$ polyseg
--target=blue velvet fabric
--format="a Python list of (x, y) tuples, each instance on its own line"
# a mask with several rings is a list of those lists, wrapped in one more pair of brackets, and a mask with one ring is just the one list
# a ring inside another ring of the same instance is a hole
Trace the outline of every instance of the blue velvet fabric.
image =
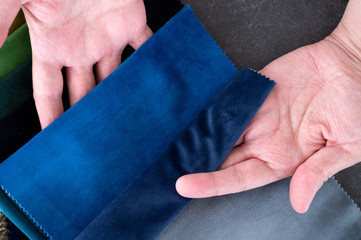
[(181, 134), (168, 148), (164, 154), (141, 176), (112, 202), (85, 230), (77, 239), (115, 239), (140, 239), (144, 240), (155, 239), (164, 228), (186, 207), (190, 200), (177, 194), (175, 187), (176, 179), (183, 175), (191, 173), (215, 171), (225, 159), (274, 86), (274, 82), (270, 81), (253, 70), (243, 69), (233, 80)]
[[(87, 227), (90, 222), (153, 163), (175, 138), (199, 113), (218, 92), (237, 74), (237, 70), (207, 33), (188, 5), (172, 19), (113, 73), (85, 97), (13, 155), (0, 165), (0, 183), (31, 215), (53, 239), (72, 239)], [(22, 225), (14, 221), (17, 226)]]

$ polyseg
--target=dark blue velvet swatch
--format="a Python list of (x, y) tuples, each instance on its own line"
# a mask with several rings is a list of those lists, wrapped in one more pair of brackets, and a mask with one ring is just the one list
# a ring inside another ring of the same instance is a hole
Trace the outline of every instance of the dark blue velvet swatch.
[(39, 132), (40, 126), (37, 115), (33, 98), (32, 79), (32, 67), (31, 60), (29, 59), (17, 69), (5, 77), (0, 83), (0, 159), (0, 163), (2, 162)]
[[(113, 73), (85, 97), (13, 155), (0, 165), (0, 184), (45, 230), (53, 239), (73, 239), (96, 217), (125, 189), (145, 171), (165, 150), (175, 138), (199, 113), (218, 92), (237, 74), (237, 70), (207, 33), (188, 5), (182, 10), (129, 58)], [(14, 221), (17, 226), (22, 225)]]
[(76, 239), (115, 239), (140, 239), (144, 240), (156, 238), (160, 233), (187, 205), (191, 199), (184, 198), (177, 194), (175, 187), (176, 180), (182, 175), (191, 173), (215, 171), (225, 159), (272, 89), (275, 84), (251, 69), (243, 69), (232, 81), (171, 144), (163, 155), (141, 176), (112, 202)]

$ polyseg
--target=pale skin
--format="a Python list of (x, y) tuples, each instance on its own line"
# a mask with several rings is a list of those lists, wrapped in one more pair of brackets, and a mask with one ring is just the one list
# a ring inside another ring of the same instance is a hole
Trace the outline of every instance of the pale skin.
[(202, 173), (187, 175), (178, 179), (176, 186), (178, 193), (186, 197), (200, 198), (239, 192), (262, 186), (293, 175), (290, 186), (290, 200), (293, 207), (298, 213), (306, 213), (316, 193), (325, 181), (339, 171), (355, 164), (361, 161), (361, 4), (361, 0), (351, 0), (340, 24), (330, 36), (318, 43), (300, 48), (274, 61), (265, 67), (261, 72), (278, 83), (232, 151), (218, 171), (210, 173)]
[(5, 39), (9, 28), (20, 7), (23, 9), (30, 32), (33, 57), (33, 79), (34, 97), (42, 129), (47, 126), (64, 112), (62, 100), (63, 85), (62, 68), (66, 67), (66, 76), (69, 92), (69, 101), (72, 106), (121, 64), (121, 54), (127, 43), (136, 49), (140, 46), (151, 36), (152, 32), (147, 25), (144, 4), (142, 0), (124, 0), (118, 1), (96, 0), (3, 0), (0, 6), (0, 13), (7, 12), (0, 15), (0, 46)]
[[(339, 25), (331, 35), (318, 43), (300, 48), (274, 61), (261, 70), (263, 74), (276, 81), (277, 85), (218, 171), (210, 173), (200, 173), (183, 176), (176, 182), (176, 188), (179, 194), (186, 197), (199, 198), (234, 193), (251, 189), (291, 176), (290, 199), (293, 208), (301, 214), (307, 211), (315, 194), (325, 181), (337, 172), (361, 161), (361, 23), (361, 0), (350, 0), (344, 16)], [(0, 14), (0, 45), (5, 40), (7, 31), (20, 6), (24, 9), (30, 31), (33, 51), (33, 74), (34, 96), (43, 129), (63, 112), (63, 106), (61, 100), (62, 84), (61, 67), (66, 67), (68, 85), (71, 105), (75, 103), (114, 70), (121, 62), (120, 55), (127, 43), (136, 49), (153, 34), (147, 26), (143, 2), (139, 0), (110, 1), (104, 0), (91, 1), (79, 0), (53, 0), (49, 1), (31, 0), (21, 2), (12, 0), (5, 0), (5, 4), (0, 5), (0, 12), (9, 12), (6, 16)]]

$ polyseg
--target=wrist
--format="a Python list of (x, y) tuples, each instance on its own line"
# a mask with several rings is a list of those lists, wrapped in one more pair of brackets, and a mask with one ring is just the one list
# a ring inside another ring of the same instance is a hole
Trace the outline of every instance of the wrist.
[(359, 60), (361, 61), (361, 4), (361, 0), (350, 0), (348, 4), (344, 14), (338, 26), (332, 33), (330, 37), (341, 43), (347, 50)]

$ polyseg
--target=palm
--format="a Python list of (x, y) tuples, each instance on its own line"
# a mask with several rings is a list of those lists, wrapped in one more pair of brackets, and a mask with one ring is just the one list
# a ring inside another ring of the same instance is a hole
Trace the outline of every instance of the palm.
[(338, 46), (328, 39), (316, 44), (299, 49), (273, 62), (262, 71), (265, 75), (277, 80), (277, 86), (269, 99), (261, 109), (247, 131), (244, 139), (245, 143), (249, 143), (248, 148), (257, 150), (256, 157), (268, 163), (273, 170), (281, 177), (286, 177), (291, 175), (299, 165), (319, 150), (328, 147), (337, 147), (349, 152), (355, 152), (361, 138), (361, 134), (357, 133), (361, 128), (361, 124), (358, 120), (361, 116), (361, 111), (357, 112), (361, 93), (361, 72), (356, 71), (355, 64), (359, 64), (349, 56)]
[(361, 112), (359, 105), (361, 98), (361, 62), (349, 52), (332, 36), (318, 43), (301, 48), (276, 60), (264, 68), (261, 72), (278, 83), (247, 129), (231, 153), (221, 166), (221, 170), (210, 174), (198, 174), (185, 176), (177, 184), (178, 191), (184, 196), (197, 197), (203, 197), (238, 192), (257, 187), (294, 175), (291, 184), (290, 193), (291, 201), (296, 210), (305, 213), (315, 193), (325, 180), (340, 170), (357, 163), (361, 156)]
[(146, 27), (146, 21), (143, 2), (139, 0), (115, 1), (88, 1), (54, 0), (49, 3), (42, 1), (31, 1), (23, 5), (29, 27), (31, 31), (32, 47), (37, 58), (51, 64), (73, 67), (89, 66), (96, 63), (105, 56), (119, 55), (121, 51), (128, 43), (135, 42)]

